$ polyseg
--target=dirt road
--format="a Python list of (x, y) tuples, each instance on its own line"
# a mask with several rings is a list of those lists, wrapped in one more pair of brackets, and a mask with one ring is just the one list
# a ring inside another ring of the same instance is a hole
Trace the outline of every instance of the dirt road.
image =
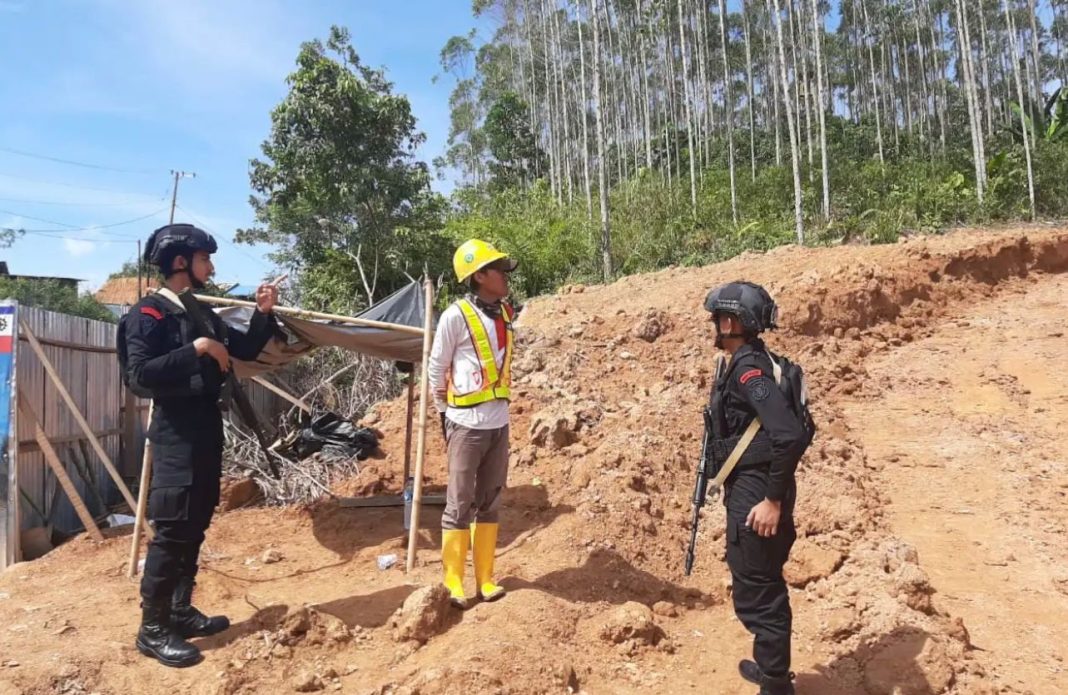
[(1068, 514), (1068, 368), (1068, 275), (1014, 281), (1000, 293), (943, 322), (933, 336), (899, 348), (868, 365), (867, 397), (842, 405), (848, 421), (871, 460), (882, 462), (877, 481), (890, 498), (889, 519), (892, 532), (918, 549), (921, 566), (929, 573), (938, 607), (964, 619), (981, 659), (1008, 684), (1042, 695), (1068, 692)]

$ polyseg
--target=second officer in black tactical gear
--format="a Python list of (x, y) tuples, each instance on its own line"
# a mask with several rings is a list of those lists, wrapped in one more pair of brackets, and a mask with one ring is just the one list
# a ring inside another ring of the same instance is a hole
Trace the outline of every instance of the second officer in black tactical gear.
[(210, 257), (218, 248), (210, 234), (190, 224), (171, 224), (156, 230), (149, 238), (144, 255), (146, 262), (158, 266), (165, 279), (164, 287), (140, 300), (120, 322), (117, 343), (124, 381), (135, 394), (153, 399), (154, 412), (147, 436), (152, 444), (153, 466), (147, 516), (154, 523), (155, 535), (148, 548), (141, 587), (142, 621), (136, 641), (138, 650), (168, 666), (189, 666), (200, 661), (200, 651), (186, 639), (215, 634), (230, 627), (226, 616), (207, 617), (191, 605), (201, 545), (219, 499), (224, 438), (219, 399), (232, 358), (254, 360), (278, 328), (271, 313), (277, 300), (277, 288), (266, 284), (257, 289), (256, 304), (248, 332), (228, 331), (217, 315), (205, 306), (203, 313), (211, 318), (217, 340), (200, 336), (177, 295), (186, 289), (202, 289), (215, 270)]
[[(710, 410), (714, 428), (716, 457), (721, 464), (756, 417), (761, 421), (758, 432), (724, 485), (724, 502), (727, 509), (727, 562), (732, 575), (733, 601), (737, 617), (754, 636), (753, 661), (745, 660), (738, 664), (742, 677), (760, 686), (760, 695), (792, 695), (791, 652), (792, 613), (783, 568), (796, 537), (793, 513), (796, 499), (795, 469), (812, 436), (806, 429), (807, 410), (802, 418), (777, 383), (776, 372), (782, 373), (758, 335), (776, 327), (776, 306), (766, 291), (757, 284), (734, 281), (711, 291), (704, 306), (711, 313), (717, 333), (716, 345), (728, 353), (730, 359), (720, 371), (712, 390)], [(800, 381), (800, 369), (784, 360), (796, 372)]]

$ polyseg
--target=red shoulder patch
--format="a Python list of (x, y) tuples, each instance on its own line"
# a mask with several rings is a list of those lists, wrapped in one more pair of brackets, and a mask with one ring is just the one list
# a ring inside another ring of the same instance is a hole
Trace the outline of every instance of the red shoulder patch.
[(740, 378), (740, 383), (744, 385), (750, 380), (754, 378), (762, 376), (763, 372), (759, 369), (752, 369), (742, 374)]
[(162, 320), (163, 316), (161, 312), (157, 309), (153, 307), (147, 306), (142, 306), (139, 313), (150, 316), (158, 320)]

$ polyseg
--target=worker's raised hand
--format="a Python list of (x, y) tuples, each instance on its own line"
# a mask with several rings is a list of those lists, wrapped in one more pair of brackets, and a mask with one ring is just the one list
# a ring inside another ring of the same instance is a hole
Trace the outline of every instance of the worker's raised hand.
[(217, 362), (222, 373), (227, 373), (230, 368), (230, 358), (226, 346), (220, 342), (209, 338), (201, 337), (195, 340), (193, 344), (196, 350), (197, 356), (201, 356), (208, 355)]
[(264, 314), (268, 314), (272, 312), (277, 303), (278, 297), (278, 289), (276, 284), (272, 283), (264, 283), (257, 288), (256, 295), (256, 304), (259, 311)]

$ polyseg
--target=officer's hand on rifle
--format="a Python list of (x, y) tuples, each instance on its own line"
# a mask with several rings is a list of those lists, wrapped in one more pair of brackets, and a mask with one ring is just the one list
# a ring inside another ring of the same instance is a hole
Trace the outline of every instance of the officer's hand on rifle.
[(264, 314), (268, 314), (272, 312), (278, 300), (278, 289), (276, 283), (264, 283), (257, 288), (256, 295), (256, 299), (257, 309)]
[(230, 357), (226, 348), (221, 342), (209, 338), (201, 337), (196, 339), (193, 343), (198, 357), (208, 355), (216, 361), (222, 373), (228, 373), (230, 366)]

